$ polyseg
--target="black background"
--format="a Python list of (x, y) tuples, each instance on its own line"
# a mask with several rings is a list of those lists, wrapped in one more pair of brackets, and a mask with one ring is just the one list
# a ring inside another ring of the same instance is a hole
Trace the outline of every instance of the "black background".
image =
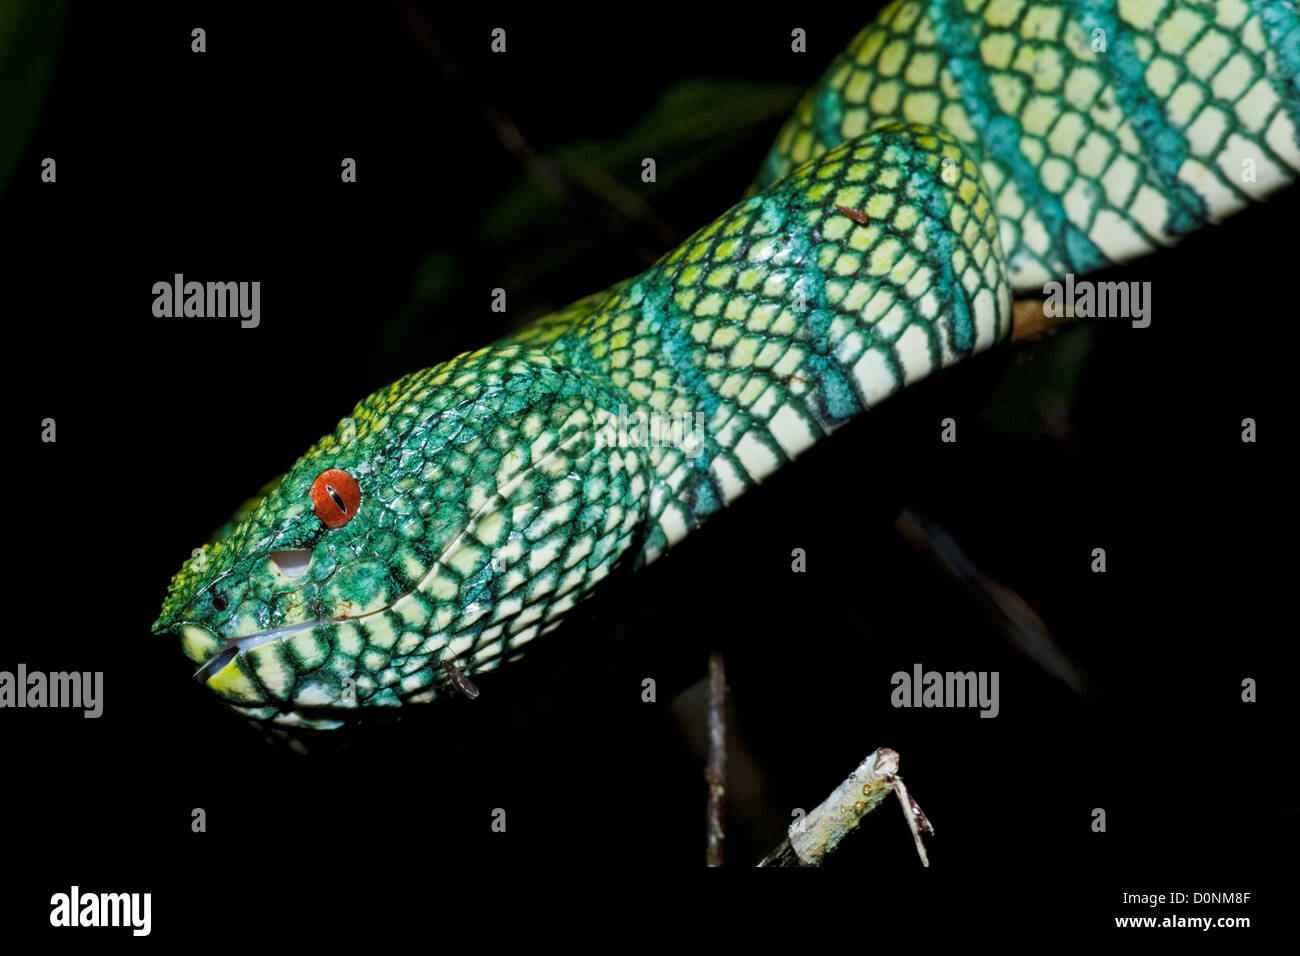
[[(789, 891), (776, 877), (712, 880), (711, 899), (868, 907), (943, 915), (975, 904), (994, 934), (1044, 914), (1072, 934), (1152, 911), (1119, 904), (1122, 891), (1251, 891), (1253, 903), (1209, 912), (1264, 919), (1295, 853), (1294, 722), (1279, 646), (1294, 639), (1290, 395), (1295, 347), (1296, 190), (1110, 277), (1153, 282), (1152, 327), (1097, 322), (1024, 347), (1005, 347), (911, 389), (809, 453), (653, 567), (610, 585), (518, 664), (479, 679), (478, 701), (451, 701), (318, 744), (306, 759), (267, 743), (196, 684), (175, 642), (148, 634), (171, 574), (242, 499), (289, 464), (369, 391), (641, 269), (669, 247), (661, 234), (578, 194), (511, 245), (483, 233), (483, 216), (523, 172), (485, 117), (484, 103), (510, 118), (540, 156), (578, 138), (619, 139), (675, 80), (700, 76), (806, 87), (870, 16), (859, 8), (771, 17), (635, 6), (583, 13), (446, 10), (374, 3), (344, 13), (304, 6), (281, 18), (171, 12), (125, 16), (100, 4), (73, 7), (44, 110), (2, 203), (7, 397), (15, 456), (8, 466), (7, 624), (0, 669), (103, 670), (105, 715), (7, 709), (0, 718), (8, 856), (24, 877), (5, 898), (7, 929), (48, 927), (49, 894), (69, 889), (153, 892), (154, 938), (183, 938), (221, 914), (237, 934), (253, 934), (305, 912), (329, 931), (378, 920), (411, 937), (578, 886), (645, 902), (696, 890), (704, 853), (701, 685), (710, 647), (727, 651), (735, 735), (727, 866), (744, 870), (780, 841), (794, 807), (811, 808), (873, 748), (897, 748), (907, 782), (938, 828), (924, 872), (894, 805), (872, 815), (811, 884)], [(903, 543), (892, 521), (907, 506), (940, 522), (984, 571), (1024, 597), (1093, 681), (1080, 697), (1007, 644), (986, 614)], [(779, 118), (726, 140), (654, 203), (658, 218), (680, 239), (736, 201), (780, 124)], [(151, 285), (173, 276), (262, 281), (262, 324), (153, 318)], [(924, 668), (1001, 672), (1001, 714), (891, 708), (889, 674)], [(1043, 364), (1068, 360), (1079, 377), (1054, 424), (1012, 429), (999, 408), (1036, 408)], [(431, 249), (447, 250), (437, 308), (412, 307), (412, 289)], [(547, 270), (514, 260), (520, 243), (557, 250)], [(764, 924), (776, 914), (727, 910), (714, 925)], [(508, 29), (508, 55), (488, 52), (492, 27)], [(57, 157), (58, 184), (39, 183), (41, 157)], [(339, 183), (341, 157), (357, 158), (359, 183)], [(789, 52), (791, 27), (808, 29), (808, 54)], [(506, 316), (487, 308), (494, 286), (511, 294)], [(955, 446), (937, 440), (944, 416), (960, 423)], [(207, 28), (208, 53), (190, 53), (192, 26)], [(1242, 678), (1258, 679), (1260, 702), (1240, 702)], [(791, 548), (807, 549), (808, 573), (790, 573)], [(1089, 572), (1092, 548), (1107, 548), (1107, 574)], [(1245, 416), (1259, 421), (1259, 443), (1239, 441)], [(58, 420), (57, 444), (37, 438), (44, 417)], [(644, 677), (657, 679), (658, 703), (640, 701)], [(192, 808), (207, 810), (207, 833), (191, 833)], [(1091, 832), (1092, 808), (1106, 808), (1108, 832)], [(507, 833), (490, 832), (495, 807), (507, 810)], [(418, 39), (423, 27), (437, 37), (442, 61)], [(635, 191), (638, 168), (615, 171)]]

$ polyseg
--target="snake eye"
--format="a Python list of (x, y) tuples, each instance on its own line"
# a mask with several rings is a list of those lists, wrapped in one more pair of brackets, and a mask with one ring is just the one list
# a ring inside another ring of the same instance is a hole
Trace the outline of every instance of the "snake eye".
[(361, 493), (358, 483), (349, 473), (340, 469), (327, 469), (318, 475), (311, 486), (310, 494), (316, 514), (327, 527), (334, 528), (342, 527), (355, 516), (361, 502)]

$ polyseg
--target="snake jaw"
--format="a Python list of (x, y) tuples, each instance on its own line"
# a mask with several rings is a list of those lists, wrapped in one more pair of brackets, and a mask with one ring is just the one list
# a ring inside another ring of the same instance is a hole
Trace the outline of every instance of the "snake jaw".
[(227, 666), (238, 654), (275, 641), (279, 641), (296, 633), (335, 623), (339, 621), (317, 620), (280, 627), (257, 633), (240, 637), (228, 638), (208, 660), (204, 661), (194, 676), (200, 683), (204, 683)]

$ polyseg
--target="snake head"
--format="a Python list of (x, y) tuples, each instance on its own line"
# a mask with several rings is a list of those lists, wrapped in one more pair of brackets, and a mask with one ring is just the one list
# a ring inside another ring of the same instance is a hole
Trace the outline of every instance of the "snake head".
[(508, 345), (481, 350), (405, 377), (362, 401), (334, 432), (318, 441), (230, 532), (198, 550), (173, 580), (153, 632), (176, 635), (202, 682), (242, 713), (255, 719), (320, 728), (337, 727), (361, 708), (423, 702), (448, 693), (463, 675), (496, 668), (534, 637), (558, 625), (560, 617), (627, 552), (646, 516), (648, 474), (641, 452), (602, 441), (602, 423), (618, 413), (620, 396), (537, 351)]

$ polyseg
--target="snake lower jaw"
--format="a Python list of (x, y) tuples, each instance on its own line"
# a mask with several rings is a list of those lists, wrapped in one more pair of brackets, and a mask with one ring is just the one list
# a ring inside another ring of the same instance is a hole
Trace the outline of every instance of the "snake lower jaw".
[(335, 620), (321, 619), (299, 623), (239, 637), (227, 638), (200, 666), (193, 676), (202, 684), (226, 667), (239, 653), (283, 639), (297, 633), (339, 622)]

